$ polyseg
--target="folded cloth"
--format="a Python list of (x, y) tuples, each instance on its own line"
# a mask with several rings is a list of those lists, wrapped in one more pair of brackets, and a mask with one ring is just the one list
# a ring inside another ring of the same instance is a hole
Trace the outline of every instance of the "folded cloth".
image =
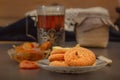
[[(35, 27), (34, 20), (35, 20), (34, 17), (30, 18), (32, 17), (30, 16), (36, 16), (36, 10), (32, 10), (34, 11), (31, 11), (27, 13), (26, 12), (26, 17), (23, 18), (9, 25), (4, 27), (0, 27), (0, 41), (37, 41), (37, 28)], [(73, 19), (72, 18), (76, 17), (77, 13), (78, 15), (79, 9), (80, 8), (69, 8), (71, 9), (66, 9), (66, 10), (65, 14), (66, 12), (65, 20), (66, 18), (65, 23), (65, 35), (66, 33), (65, 37), (66, 41), (75, 41), (75, 36), (74, 29), (75, 23)], [(110, 36), (110, 41), (120, 41), (120, 32), (119, 30), (118, 32), (111, 27), (110, 30), (109, 34), (110, 32), (109, 38)], [(27, 19), (29, 23), (28, 24), (28, 31), (26, 28), (26, 19)], [(116, 21), (119, 22), (114, 24), (118, 25), (120, 31), (120, 21), (120, 20)], [(72, 17), (70, 20), (69, 17)], [(82, 10), (84, 10), (83, 8)]]
[(109, 33), (110, 33), (109, 37), (110, 36), (109, 40), (112, 41), (120, 41), (120, 18), (119, 20), (118, 18), (114, 24), (118, 26), (119, 30), (119, 31), (117, 31), (112, 27), (110, 27)]
[[(36, 41), (37, 39), (37, 32), (36, 34), (37, 30), (36, 27), (34, 25), (34, 21), (28, 16), (29, 17), (26, 17), (17, 21), (16, 22), (4, 27), (0, 28), (0, 41)], [(27, 18), (30, 26), (29, 26), (28, 30), (28, 34), (29, 34), (36, 38), (36, 40), (31, 37), (30, 38), (27, 34), (26, 36), (26, 18)]]
[[(16, 22), (4, 27), (0, 27), (0, 41), (37, 41), (37, 29), (34, 24), (34, 20), (30, 18), (32, 17), (28, 16), (24, 18), (17, 21)], [(65, 39), (67, 40), (65, 41), (75, 41), (75, 36), (74, 32), (65, 31), (66, 35)], [(26, 26), (26, 18), (28, 21), (28, 32), (26, 32), (27, 27)]]

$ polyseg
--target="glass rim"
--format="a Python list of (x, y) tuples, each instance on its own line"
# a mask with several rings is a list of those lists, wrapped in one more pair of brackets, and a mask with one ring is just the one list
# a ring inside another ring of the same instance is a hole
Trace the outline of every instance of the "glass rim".
[(47, 5), (44, 5), (40, 6), (37, 10), (37, 14), (40, 15), (56, 15), (59, 14), (57, 15), (65, 14), (65, 7), (61, 5), (51, 5), (45, 6)]
[(58, 8), (65, 9), (65, 7), (61, 5), (42, 5), (38, 7), (38, 9), (51, 8)]

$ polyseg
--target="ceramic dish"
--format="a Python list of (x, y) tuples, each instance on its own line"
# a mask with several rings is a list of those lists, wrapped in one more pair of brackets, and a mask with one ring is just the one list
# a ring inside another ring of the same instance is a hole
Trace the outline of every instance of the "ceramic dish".
[(44, 59), (44, 60), (37, 61), (37, 64), (42, 68), (46, 70), (48, 70), (53, 72), (66, 73), (82, 73), (94, 71), (98, 70), (106, 66), (108, 63), (102, 60), (98, 59), (96, 59), (96, 65), (94, 66), (88, 66), (74, 67), (75, 66), (69, 67), (61, 67), (49, 66), (49, 62), (48, 59)]

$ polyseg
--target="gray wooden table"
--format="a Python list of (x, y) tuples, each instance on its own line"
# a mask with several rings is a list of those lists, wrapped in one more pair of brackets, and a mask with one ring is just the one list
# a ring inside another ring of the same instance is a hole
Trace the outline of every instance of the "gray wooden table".
[[(102, 55), (109, 58), (113, 60), (113, 62), (111, 66), (107, 66), (104, 68), (100, 70), (92, 72), (80, 74), (64, 74), (52, 72), (45, 70), (41, 68), (34, 70), (23, 70), (19, 68), (19, 64), (16, 62), (10, 59), (10, 58), (7, 53), (7, 50), (11, 48), (13, 44), (21, 44), (19, 43), (11, 43), (7, 42), (9, 43), (0, 43), (0, 80), (120, 80), (120, 42), (110, 42), (107, 48), (103, 49), (104, 48), (89, 48), (94, 51), (96, 55)], [(73, 46), (77, 43), (73, 42), (69, 42), (65, 44), (68, 46)]]

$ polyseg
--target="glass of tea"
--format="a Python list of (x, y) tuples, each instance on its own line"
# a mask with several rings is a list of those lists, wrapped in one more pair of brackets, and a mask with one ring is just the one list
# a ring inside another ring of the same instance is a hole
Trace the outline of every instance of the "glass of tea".
[(53, 45), (51, 46), (63, 46), (64, 44), (65, 38), (64, 23), (65, 10), (64, 6), (58, 5), (52, 5), (50, 6), (40, 6), (37, 10), (37, 16), (38, 14), (37, 19), (38, 19), (37, 22), (37, 30), (38, 42), (41, 44), (47, 41), (51, 41), (49, 42)]

